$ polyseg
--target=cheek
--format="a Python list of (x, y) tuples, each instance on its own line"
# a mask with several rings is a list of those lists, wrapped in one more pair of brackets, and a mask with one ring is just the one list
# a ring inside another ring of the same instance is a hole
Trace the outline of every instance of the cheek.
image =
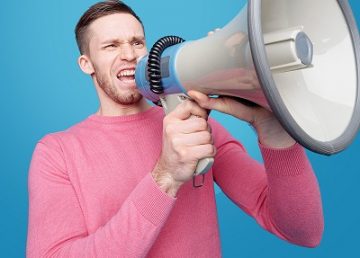
[(113, 67), (116, 60), (116, 55), (113, 53), (107, 53), (105, 54), (100, 55), (96, 58), (96, 62), (95, 63), (98, 70), (103, 72), (104, 73), (108, 73)]
[(142, 48), (144, 49), (140, 49), (136, 51), (138, 57), (144, 56), (148, 54), (147, 48)]

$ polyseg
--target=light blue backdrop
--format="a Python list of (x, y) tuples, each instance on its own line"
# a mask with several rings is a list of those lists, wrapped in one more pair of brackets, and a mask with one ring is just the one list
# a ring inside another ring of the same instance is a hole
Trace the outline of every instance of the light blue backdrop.
[[(96, 110), (97, 100), (90, 79), (81, 73), (75, 62), (78, 54), (74, 38), (73, 29), (79, 17), (85, 9), (96, 1), (45, 0), (21, 1), (4, 1), (0, 9), (0, 87), (1, 97), (0, 108), (2, 112), (0, 131), (1, 142), (0, 165), (0, 257), (23, 257), (25, 252), (27, 221), (27, 172), (35, 142), (47, 133), (64, 129), (81, 120)], [(329, 157), (308, 153), (319, 180), (323, 199), (326, 227), (321, 245), (315, 249), (302, 248), (283, 242), (260, 228), (254, 221), (237, 208), (221, 193), (217, 193), (222, 244), (224, 257), (272, 257), (315, 258), (359, 257), (360, 225), (359, 191), (360, 171), (359, 159), (360, 155), (360, 137), (358, 136), (353, 144), (345, 151), (335, 156)], [(175, 2), (163, 0), (145, 1), (127, 1), (141, 16), (146, 26), (149, 46), (162, 35), (176, 34), (188, 39), (198, 39), (214, 28), (223, 26), (237, 13), (243, 2), (238, 0), (219, 1), (211, 0), (186, 0)], [(215, 117), (219, 119), (237, 138), (241, 139), (254, 157), (260, 159), (253, 132), (241, 122), (227, 116), (214, 113)], [(358, 0), (350, 0), (351, 4), (359, 24), (360, 20), (360, 4)]]

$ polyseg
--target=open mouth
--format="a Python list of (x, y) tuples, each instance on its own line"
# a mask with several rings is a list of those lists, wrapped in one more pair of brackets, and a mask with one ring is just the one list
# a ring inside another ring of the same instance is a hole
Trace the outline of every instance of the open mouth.
[(121, 70), (117, 75), (117, 78), (121, 81), (128, 81), (126, 82), (134, 81), (135, 79), (135, 69), (123, 69), (125, 70)]

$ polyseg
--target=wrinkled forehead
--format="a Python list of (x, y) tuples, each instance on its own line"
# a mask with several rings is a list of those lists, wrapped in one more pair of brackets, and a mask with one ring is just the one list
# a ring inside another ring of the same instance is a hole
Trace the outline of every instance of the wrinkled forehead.
[(99, 44), (103, 41), (111, 39), (116, 39), (120, 41), (125, 41), (129, 40), (133, 38), (144, 38), (144, 33), (143, 28), (141, 24), (135, 17), (130, 14), (126, 13), (117, 13), (102, 17), (96, 20), (89, 26), (88, 31), (88, 36), (89, 44)]

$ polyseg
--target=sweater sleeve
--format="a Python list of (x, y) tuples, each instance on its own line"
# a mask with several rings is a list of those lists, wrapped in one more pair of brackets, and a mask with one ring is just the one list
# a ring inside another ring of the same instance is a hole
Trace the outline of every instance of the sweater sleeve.
[(310, 247), (318, 246), (323, 232), (323, 219), (321, 199), (317, 180), (303, 148), (298, 144), (286, 149), (270, 149), (260, 145), (260, 149), (264, 160), (264, 165), (251, 158), (240, 143), (231, 137), (229, 133), (219, 125), (215, 123), (218, 136), (218, 151), (213, 168), (215, 181), (230, 199), (252, 217), (263, 227), (279, 237), (295, 244)]
[(92, 234), (88, 234), (85, 218), (73, 187), (66, 171), (66, 166), (60, 146), (54, 137), (47, 136), (36, 145), (29, 172), (29, 215), (27, 257), (68, 257), (145, 257), (166, 221), (174, 205), (175, 200), (162, 192), (157, 186), (149, 172), (140, 182), (130, 194), (116, 214), (102, 227)]

